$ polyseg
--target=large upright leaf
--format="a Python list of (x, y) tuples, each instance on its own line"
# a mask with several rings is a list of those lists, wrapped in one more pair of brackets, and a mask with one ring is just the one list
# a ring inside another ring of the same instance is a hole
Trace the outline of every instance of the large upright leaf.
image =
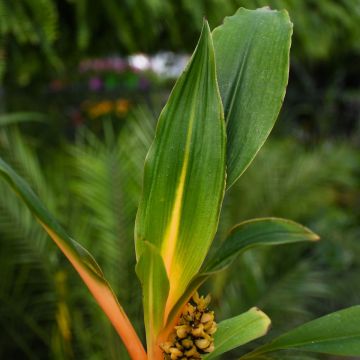
[(177, 82), (160, 116), (154, 141), (150, 149), (145, 163), (143, 191), (136, 222), (136, 243), (137, 257), (141, 255), (143, 241), (147, 241), (155, 245), (161, 252), (170, 282), (170, 291), (167, 306), (167, 313), (186, 287), (201, 265), (216, 231), (225, 183), (225, 126), (221, 101), (216, 79), (214, 51), (210, 31), (206, 22), (196, 49), (188, 66)]
[(79, 244), (71, 239), (51, 214), (43, 206), (38, 198), (22, 178), (17, 175), (13, 169), (0, 158), (0, 174), (9, 184), (21, 198), (45, 230), (68, 259), (83, 280), (98, 303), (111, 322), (123, 341), (130, 355), (134, 359), (146, 359), (146, 355), (142, 345), (135, 331), (98, 265), (90, 253)]
[(167, 276), (165, 267), (161, 256), (157, 248), (153, 245), (151, 243), (145, 242), (142, 253), (136, 266), (136, 272), (141, 282), (143, 291), (144, 317), (145, 322), (148, 356), (151, 360), (158, 350), (156, 346), (157, 335), (162, 327), (164, 320), (164, 310), (169, 290), (169, 282)]
[(280, 218), (260, 218), (242, 222), (234, 227), (230, 232), (220, 247), (209, 256), (201, 270), (192, 280), (172, 311), (169, 317), (169, 322), (173, 319), (186, 301), (191, 297), (195, 290), (199, 287), (212, 275), (227, 268), (235, 259), (238, 256), (250, 248), (261, 246), (269, 246), (294, 243), (304, 241), (315, 241), (319, 239), (317, 235), (307, 228), (293, 221)]
[(227, 127), (227, 183), (229, 188), (246, 169), (264, 143), (274, 125), (282, 104), (288, 79), (289, 61), (289, 53), (292, 30), (292, 25), (286, 11), (273, 11), (265, 7), (254, 11), (241, 8), (234, 15), (225, 19), (224, 24), (213, 30), (213, 36), (216, 58), (217, 73), (220, 91), (224, 107), (225, 118)]
[(293, 349), (297, 350), (331, 354), (343, 356), (360, 356), (360, 305), (358, 305), (335, 312), (309, 322), (294, 329), (278, 337), (268, 344), (262, 346), (254, 351), (243, 356), (243, 359), (255, 359), (265, 353), (283, 349)]

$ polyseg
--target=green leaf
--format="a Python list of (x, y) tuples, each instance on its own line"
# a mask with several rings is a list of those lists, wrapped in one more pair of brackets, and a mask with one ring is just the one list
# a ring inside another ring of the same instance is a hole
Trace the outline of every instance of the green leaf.
[(169, 317), (169, 321), (176, 316), (178, 312), (198, 287), (199, 287), (212, 275), (227, 268), (234, 261), (236, 257), (252, 247), (263, 246), (278, 245), (303, 241), (315, 241), (319, 239), (317, 235), (307, 228), (295, 222), (289, 220), (278, 218), (260, 218), (243, 222), (235, 226), (230, 232), (226, 239), (221, 245), (205, 263), (202, 269), (193, 279), (182, 296), (174, 307)]
[(293, 221), (279, 218), (260, 218), (243, 222), (237, 225), (231, 230), (226, 239), (217, 250), (214, 254), (205, 264), (203, 268), (203, 272), (215, 272), (223, 270), (231, 264), (237, 256), (250, 248), (257, 246), (266, 246), (293, 243), (304, 241), (314, 241), (319, 240), (319, 236), (314, 233), (309, 229)]
[(213, 352), (208, 355), (204, 356), (204, 359), (210, 360), (226, 352), (236, 348), (260, 337), (265, 335), (268, 331), (270, 327), (271, 321), (267, 315), (257, 308), (255, 307), (244, 313), (235, 317), (223, 321), (218, 324), (218, 328), (214, 336), (214, 344), (215, 348)]
[(159, 119), (154, 141), (149, 151), (145, 164), (143, 190), (136, 221), (136, 248), (138, 257), (142, 250), (143, 241), (148, 241), (158, 248), (163, 258), (170, 284), (170, 289), (166, 313), (167, 314), (186, 288), (190, 281), (200, 268), (215, 234), (225, 187), (225, 126), (221, 100), (216, 81), (215, 59), (211, 35), (207, 22), (205, 23), (196, 49), (185, 71), (179, 78)]
[(39, 122), (43, 122), (46, 120), (46, 116), (44, 114), (35, 112), (17, 112), (15, 113), (8, 113), (0, 115), (0, 126), (2, 126), (20, 123), (32, 121)]
[(157, 248), (153, 245), (147, 242), (143, 246), (143, 251), (136, 266), (136, 272), (142, 285), (143, 291), (144, 318), (145, 320), (146, 334), (148, 349), (148, 354), (153, 354), (158, 332), (162, 328), (164, 319), (164, 311), (169, 289), (169, 282), (167, 276), (165, 267), (161, 256)]
[(250, 164), (264, 143), (274, 125), (283, 101), (288, 80), (289, 62), (289, 54), (292, 30), (292, 25), (286, 11), (273, 11), (267, 8), (263, 8), (256, 10), (248, 10), (240, 8), (235, 15), (225, 18), (224, 24), (213, 30), (213, 36), (216, 58), (217, 73), (220, 91), (223, 102), (227, 129), (227, 186), (230, 187), (237, 180)]
[(104, 276), (99, 266), (89, 252), (78, 243), (71, 239), (51, 214), (47, 211), (38, 198), (23, 179), (17, 175), (13, 169), (0, 158), (0, 174), (9, 184), (24, 202), (37, 219), (40, 224), (68, 259), (87, 286), (92, 294), (119, 334), (132, 357), (138, 359), (146, 359), (146, 355), (141, 343), (136, 333), (114, 293)]
[(335, 312), (309, 322), (294, 329), (278, 337), (270, 343), (263, 346), (250, 353), (243, 356), (243, 359), (257, 358), (258, 355), (277, 350), (290, 349), (315, 352), (343, 356), (360, 356), (360, 306), (358, 305)]

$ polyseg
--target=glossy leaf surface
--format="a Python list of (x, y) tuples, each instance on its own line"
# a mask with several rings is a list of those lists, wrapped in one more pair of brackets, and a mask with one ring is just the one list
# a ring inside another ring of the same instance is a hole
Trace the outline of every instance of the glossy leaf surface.
[(14, 170), (0, 158), (0, 175), (8, 182), (34, 215), (45, 230), (68, 259), (83, 280), (98, 303), (111, 322), (123, 341), (133, 359), (145, 359), (146, 355), (142, 345), (137, 335), (124, 311), (106, 280), (100, 268), (90, 253), (79, 244), (71, 239), (51, 214), (45, 209), (38, 198), (22, 178), (17, 175)]
[(292, 25), (286, 11), (274, 11), (264, 8), (253, 11), (240, 8), (235, 15), (225, 18), (224, 23), (213, 31), (213, 38), (215, 50), (218, 81), (224, 108), (225, 117), (227, 128), (227, 184), (229, 188), (246, 169), (264, 143), (274, 125), (283, 101), (288, 80), (289, 62), (289, 54), (292, 30)]
[(205, 23), (196, 49), (185, 71), (179, 78), (159, 119), (154, 141), (150, 149), (145, 163), (143, 191), (136, 222), (136, 243), (137, 257), (141, 255), (143, 241), (148, 241), (158, 248), (163, 258), (170, 283), (170, 291), (167, 306), (167, 313), (186, 288), (190, 281), (200, 268), (217, 228), (219, 214), (225, 186), (225, 126), (221, 101), (216, 79), (214, 51), (210, 31), (207, 23)]
[(280, 336), (271, 342), (244, 356), (244, 359), (256, 358), (259, 355), (276, 350), (287, 349), (292, 349), (330, 354), (342, 356), (360, 356), (360, 306), (358, 305), (335, 312), (320, 318), (316, 319), (298, 327)]
[(271, 321), (267, 315), (257, 308), (251, 308), (250, 310), (242, 314), (219, 323), (217, 331), (214, 336), (214, 340), (215, 350), (203, 358), (208, 360), (213, 359), (226, 352), (236, 348), (260, 337), (265, 335), (268, 331), (271, 323)]

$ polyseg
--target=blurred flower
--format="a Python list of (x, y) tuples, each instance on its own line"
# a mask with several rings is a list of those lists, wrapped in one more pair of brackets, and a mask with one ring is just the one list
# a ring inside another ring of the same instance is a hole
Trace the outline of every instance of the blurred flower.
[(79, 72), (81, 73), (93, 71), (99, 72), (100, 71), (107, 71), (122, 72), (128, 68), (128, 64), (127, 60), (121, 57), (117, 56), (105, 58), (86, 59), (81, 61), (79, 65)]
[(140, 71), (145, 71), (150, 69), (150, 61), (149, 57), (143, 54), (138, 54), (130, 56), (129, 55), (128, 61), (132, 69)]
[(101, 79), (102, 78), (97, 77), (93, 77), (89, 79), (89, 89), (92, 91), (98, 91), (102, 89), (103, 83)]
[(124, 115), (129, 111), (130, 105), (130, 101), (126, 99), (118, 99), (115, 104), (115, 110), (118, 116), (119, 115)]
[(90, 117), (93, 118), (97, 118), (97, 117), (105, 115), (113, 111), (114, 107), (114, 103), (111, 101), (103, 101), (99, 102), (89, 106), (87, 109), (87, 111)]
[(160, 52), (151, 57), (151, 70), (156, 74), (161, 77), (170, 78), (177, 78), (181, 73), (184, 69), (186, 65), (189, 60), (189, 56), (184, 54), (177, 54), (170, 52)]

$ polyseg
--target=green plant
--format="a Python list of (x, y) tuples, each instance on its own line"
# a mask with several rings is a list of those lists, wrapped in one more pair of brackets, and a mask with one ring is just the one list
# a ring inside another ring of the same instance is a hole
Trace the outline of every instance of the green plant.
[[(241, 176), (266, 140), (279, 112), (287, 83), (290, 40), (292, 29), (287, 13), (264, 9), (249, 11), (241, 9), (211, 34), (205, 21), (198, 45), (187, 68), (177, 82), (165, 108), (161, 113), (154, 141), (146, 158), (143, 188), (135, 226), (136, 272), (142, 284), (147, 353), (128, 318), (95, 260), (81, 245), (70, 238), (56, 220), (49, 214), (29, 187), (4, 161), (0, 159), (0, 173), (24, 201), (42, 226), (73, 265), (119, 334), (133, 359), (181, 359), (213, 358), (265, 334), (269, 328), (270, 320), (260, 309), (253, 308), (243, 314), (219, 323), (216, 330), (213, 314), (206, 309), (210, 299), (197, 296), (196, 290), (212, 275), (227, 268), (239, 254), (252, 247), (318, 240), (317, 236), (308, 229), (292, 221), (276, 218), (261, 218), (240, 223), (234, 227), (220, 248), (204, 260), (216, 231), (227, 178), (228, 188)], [(343, 355), (360, 355), (358, 326), (360, 307), (355, 306), (304, 325), (245, 355), (244, 358), (255, 358), (271, 351), (290, 348)]]
[[(46, 205), (57, 218), (79, 242), (90, 248), (103, 269), (136, 329), (142, 331), (141, 292), (134, 273), (135, 257), (131, 240), (138, 201), (141, 189), (141, 177), (144, 158), (152, 140), (154, 119), (144, 110), (139, 110), (132, 115), (119, 134), (114, 133), (108, 122), (105, 131), (105, 139), (101, 140), (87, 129), (78, 134), (76, 144), (71, 143), (54, 151), (47, 151), (45, 158), (36, 151), (43, 148), (37, 140), (21, 134), (13, 123), (2, 127), (0, 133), (0, 151), (2, 158), (12, 165), (31, 185), (41, 198), (46, 199)], [(59, 265), (66, 261), (53, 245), (47, 241), (47, 237), (15, 193), (8, 191), (8, 185), (0, 179), (0, 272), (4, 277), (0, 289), (0, 325), (4, 330), (0, 343), (0, 358), (59, 359), (81, 358), (88, 359), (127, 359), (126, 351), (115, 331), (91, 297), (67, 264)], [(31, 117), (23, 115), (20, 122)]]
[[(265, 217), (271, 215), (278, 217), (286, 217), (307, 225), (321, 235), (322, 241), (315, 246), (309, 243), (251, 250), (238, 259), (230, 269), (218, 276), (205, 287), (212, 295), (218, 316), (224, 318), (245, 311), (254, 303), (271, 317), (273, 324), (272, 336), (331, 311), (353, 304), (359, 303), (359, 292), (353, 285), (359, 283), (348, 273), (359, 274), (357, 262), (358, 257), (357, 234), (358, 228), (356, 198), (358, 153), (347, 144), (326, 142), (310, 149), (290, 138), (286, 140), (272, 137), (265, 145), (247, 171), (227, 194), (222, 211), (219, 231), (215, 244), (225, 237), (228, 226), (237, 221), (242, 221), (256, 216)], [(339, 291), (337, 283), (342, 287)]]
[[(62, 64), (53, 47), (58, 35), (58, 11), (54, 0), (42, 0), (38, 1), (28, 0), (20, 1), (13, 3), (6, 0), (0, 0), (0, 18), (1, 22), (0, 33), (0, 79), (2, 80), (7, 66), (13, 67), (15, 62), (17, 67), (16, 76), (19, 83), (23, 85), (28, 83), (32, 72), (39, 71), (41, 67), (39, 58), (37, 53), (33, 51), (32, 47), (38, 47), (48, 62), (57, 69), (61, 68)], [(13, 59), (9, 62), (6, 61), (9, 56)], [(26, 57), (27, 61), (25, 62), (19, 59)], [(20, 45), (20, 48), (14, 44)]]

